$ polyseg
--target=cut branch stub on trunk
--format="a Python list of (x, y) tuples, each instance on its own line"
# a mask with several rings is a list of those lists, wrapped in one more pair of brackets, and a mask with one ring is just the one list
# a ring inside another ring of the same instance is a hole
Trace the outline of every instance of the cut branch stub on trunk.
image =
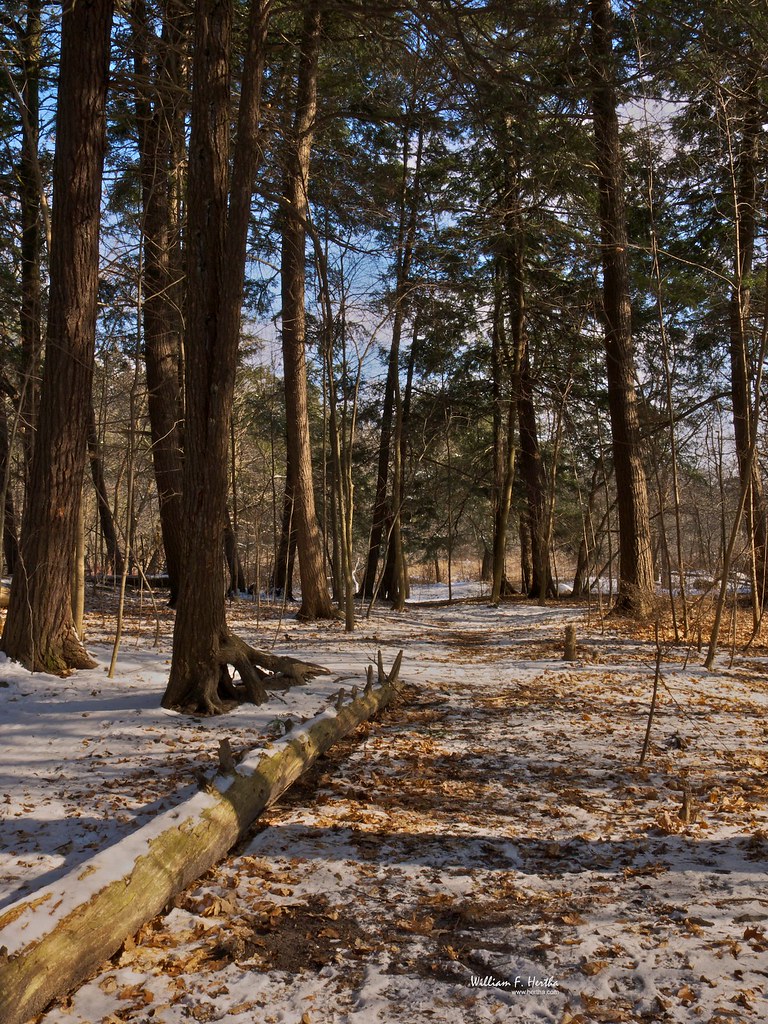
[(233, 770), (206, 782), (205, 789), (76, 869), (67, 876), (8, 907), (0, 915), (0, 1020), (5, 1024), (22, 1024), (89, 976), (145, 923), (162, 912), (172, 898), (221, 860), (264, 809), (270, 805), (328, 749), (391, 702), (398, 693), (399, 657), (381, 686), (336, 710), (330, 708), (274, 745), (274, 753), (253, 752)]

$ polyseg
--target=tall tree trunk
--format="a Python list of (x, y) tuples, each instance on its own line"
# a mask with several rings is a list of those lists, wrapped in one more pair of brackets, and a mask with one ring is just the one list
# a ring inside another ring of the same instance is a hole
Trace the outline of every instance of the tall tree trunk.
[(521, 580), (521, 587), (524, 593), (530, 593), (533, 581), (533, 572), (532, 549), (529, 518), (526, 514), (521, 514), (519, 522), (520, 556)]
[(504, 322), (503, 303), (504, 288), (501, 259), (496, 259), (494, 271), (494, 306), (492, 330), (493, 454), (493, 485), (492, 489), (494, 524), (491, 570), (492, 574), (491, 603), (497, 605), (501, 597), (511, 589), (505, 574), (505, 565), (508, 531), (516, 464), (515, 427), (517, 416), (516, 399), (514, 394), (505, 400), (504, 391), (505, 365), (509, 364)]
[(752, 81), (748, 98), (749, 106), (740, 140), (736, 164), (731, 168), (733, 177), (735, 236), (734, 278), (729, 307), (731, 385), (734, 431), (741, 484), (747, 491), (745, 522), (753, 554), (752, 574), (757, 609), (766, 602), (766, 514), (759, 460), (750, 457), (753, 378), (749, 323), (751, 298), (750, 279), (753, 267), (756, 232), (756, 212), (758, 201), (758, 147), (761, 137), (762, 117), (757, 92), (758, 81)]
[[(394, 428), (391, 432), (392, 468), (392, 494), (390, 514), (387, 521), (387, 538), (385, 562), (377, 596), (391, 601), (393, 610), (402, 610), (409, 595), (407, 566), (402, 538), (402, 511), (406, 498), (406, 468), (409, 442), (408, 431), (412, 394), (417, 326), (414, 322), (406, 378), (405, 394), (401, 396), (399, 369), (393, 380), (393, 396)], [(400, 317), (401, 324), (398, 328), (398, 337), (402, 329), (402, 311)], [(389, 439), (387, 445), (387, 456), (389, 460)]]
[(42, 183), (38, 153), (39, 133), (39, 79), (41, 59), (41, 0), (29, 0), (27, 7), (27, 20), (22, 40), (23, 78), (21, 93), (23, 136), (20, 165), (21, 235), (20, 253), (21, 287), (20, 320), (24, 377), (21, 404), (25, 475), (28, 483), (39, 404), (41, 340), (41, 283), (40, 262), (42, 237), (41, 224)]
[[(134, 0), (132, 11), (135, 36), (136, 106), (143, 213), (142, 226), (144, 245), (144, 293), (143, 312), (144, 346), (153, 464), (158, 493), (160, 518), (170, 589), (170, 605), (175, 606), (178, 595), (183, 539), (181, 490), (183, 470), (181, 426), (183, 413), (180, 373), (181, 319), (179, 242), (173, 203), (174, 125), (183, 118), (183, 58), (186, 37), (183, 27), (184, 9), (174, 0), (166, 6), (162, 40), (158, 41), (150, 31), (144, 0)], [(158, 69), (155, 82), (150, 81), (151, 47), (158, 47)]]
[(83, 639), (84, 635), (83, 631), (85, 606), (85, 524), (83, 504), (81, 500), (79, 512), (76, 535), (71, 596), (71, 602), (73, 622), (77, 634)]
[(582, 509), (582, 531), (578, 551), (572, 591), (573, 597), (583, 597), (588, 595), (590, 587), (589, 574), (589, 569), (591, 550), (591, 542), (594, 538), (593, 519), (594, 507), (598, 491), (599, 463), (596, 463), (593, 469), (586, 509)]
[(48, 324), (38, 429), (31, 466), (31, 499), (25, 508), (19, 571), (14, 576), (2, 644), (6, 654), (30, 668), (55, 672), (93, 666), (74, 627), (71, 604), (71, 584), (86, 451), (93, 368), (97, 306), (101, 185), (105, 140), (105, 114), (113, 0), (84, 0), (66, 9), (62, 17), (61, 54), (54, 165), (54, 192)]
[(546, 483), (538, 436), (528, 344), (525, 275), (526, 232), (522, 210), (519, 159), (510, 144), (510, 124), (506, 122), (499, 141), (505, 153), (504, 176), (504, 196), (506, 207), (503, 212), (504, 245), (501, 255), (504, 263), (509, 309), (509, 338), (511, 349), (511, 370), (513, 395), (517, 410), (520, 441), (520, 475), (525, 487), (527, 506), (526, 517), (531, 546), (532, 563), (529, 596), (543, 598), (547, 596), (551, 582), (547, 544)]
[(95, 412), (91, 400), (88, 430), (88, 448), (91, 474), (96, 494), (102, 532), (112, 572), (119, 577), (124, 572), (124, 560), (120, 548), (105, 481), (101, 448), (99, 440)]
[(239, 659), (226, 624), (222, 547), (229, 479), (229, 444), (243, 292), (247, 235), (254, 178), (259, 164), (258, 130), (262, 76), (270, 0), (251, 0), (231, 188), (229, 184), (230, 148), (230, 77), (233, 0), (198, 0), (196, 11), (187, 218), (186, 408), (183, 495), (185, 539), (170, 677), (162, 702), (165, 707), (195, 708), (209, 713), (222, 710), (220, 688), (229, 689), (228, 663), (236, 665), (251, 699), (262, 699), (263, 689), (247, 658)]
[(293, 517), (296, 530), (301, 584), (301, 605), (297, 617), (306, 619), (333, 618), (335, 614), (325, 579), (322, 539), (316, 515), (310, 441), (307, 390), (305, 285), (306, 227), (309, 213), (308, 190), (312, 141), (317, 107), (317, 78), (322, 22), (319, 4), (313, 2), (307, 10), (303, 29), (297, 86), (296, 111), (291, 135), (286, 147), (281, 271), (282, 293), (282, 343), (286, 400), (287, 439), (293, 471), (294, 496)]
[(592, 42), (592, 101), (596, 163), (598, 171), (603, 279), (603, 304), (609, 408), (612, 428), (612, 450), (618, 498), (620, 563), (618, 607), (628, 612), (642, 614), (649, 612), (653, 604), (654, 581), (647, 484), (643, 463), (637, 404), (627, 256), (627, 238), (622, 161), (618, 123), (610, 0), (591, 0)]
[(527, 342), (524, 349), (519, 379), (520, 391), (518, 406), (520, 437), (520, 475), (526, 489), (528, 526), (531, 540), (532, 574), (529, 596), (541, 599), (552, 595), (552, 581), (547, 539), (547, 485), (539, 441)]
[[(400, 521), (387, 499), (393, 428), (397, 425), (399, 386), (399, 359), (416, 233), (421, 189), (421, 170), (424, 146), (424, 128), (419, 124), (412, 182), (409, 187), (409, 160), (412, 142), (410, 126), (404, 131), (402, 141), (403, 168), (400, 193), (394, 305), (388, 368), (381, 418), (377, 479), (368, 556), (362, 588), (366, 597), (372, 598), (376, 590), (376, 579), (385, 529), (389, 523), (388, 543), (398, 549), (398, 558), (403, 555), (399, 536), (392, 537), (392, 530), (400, 532)], [(386, 585), (378, 589), (382, 597), (391, 597), (389, 590), (392, 574), (385, 571)], [(393, 493), (392, 506), (399, 501), (399, 496)]]
[(237, 533), (234, 528), (229, 508), (225, 512), (224, 545), (224, 552), (229, 574), (229, 581), (228, 592), (230, 596), (245, 592), (246, 588), (245, 577), (239, 553)]
[(13, 498), (10, 476), (10, 452), (8, 426), (6, 407), (4, 396), (0, 396), (0, 486), (4, 503), (4, 513), (2, 517), (2, 550), (7, 570), (11, 576), (15, 572), (18, 560), (18, 542), (15, 504)]
[(288, 457), (286, 467), (286, 480), (284, 493), (280, 535), (276, 556), (270, 580), (269, 589), (272, 594), (278, 596), (284, 595), (289, 600), (293, 600), (293, 579), (297, 542), (294, 518), (293, 480), (292, 463)]
[[(331, 299), (327, 254), (314, 227), (310, 225), (320, 286), (320, 294), (323, 312), (323, 341), (324, 371), (327, 382), (328, 406), (328, 430), (331, 459), (331, 517), (333, 544), (332, 564), (333, 568), (334, 598), (344, 610), (346, 632), (353, 632), (355, 623), (354, 608), (355, 584), (353, 575), (352, 556), (353, 488), (345, 473), (347, 459), (351, 454), (352, 430), (347, 445), (344, 417), (340, 415), (336, 377), (334, 350), (336, 320)], [(345, 360), (343, 280), (342, 278), (342, 303), (338, 320), (342, 336), (342, 355)]]

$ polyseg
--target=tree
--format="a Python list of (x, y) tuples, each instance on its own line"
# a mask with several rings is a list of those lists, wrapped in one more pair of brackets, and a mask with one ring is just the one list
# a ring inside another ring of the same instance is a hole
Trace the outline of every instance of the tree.
[(729, 345), (734, 430), (740, 478), (746, 493), (745, 519), (752, 552), (750, 572), (755, 602), (756, 619), (768, 593), (766, 574), (766, 512), (759, 461), (751, 456), (753, 361), (750, 342), (751, 286), (757, 230), (757, 210), (761, 200), (759, 193), (759, 145), (763, 121), (763, 105), (761, 101), (762, 68), (750, 67), (748, 71), (750, 78), (743, 100), (745, 109), (741, 117), (741, 131), (733, 138), (734, 129), (726, 99), (722, 100), (726, 125), (734, 212), (734, 236), (733, 281), (729, 305)]
[[(237, 667), (250, 699), (263, 700), (264, 689), (250, 659), (250, 649), (230, 634), (226, 621), (222, 556), (228, 483), (230, 432), (238, 349), (250, 202), (259, 159), (258, 131), (265, 46), (270, 9), (269, 0), (253, 0), (250, 9), (238, 121), (237, 143), (232, 154), (230, 145), (232, 32), (233, 8), (231, 0), (199, 0), (196, 6), (187, 205), (186, 405), (183, 503), (185, 539), (170, 677), (162, 702), (165, 707), (195, 708), (211, 714), (223, 710), (221, 693), (233, 696), (227, 665)], [(229, 178), (230, 155), (233, 161), (231, 185)]]
[(88, 449), (92, 480), (96, 495), (102, 532), (111, 570), (117, 576), (122, 575), (125, 565), (119, 542), (105, 482), (103, 459), (99, 439), (95, 411), (91, 401), (88, 429)]
[(30, 496), (24, 512), (19, 569), (14, 575), (2, 645), (5, 653), (34, 670), (64, 672), (74, 667), (93, 667), (74, 626), (70, 597), (86, 452), (94, 355), (98, 281), (101, 183), (105, 143), (105, 116), (113, 0), (84, 0), (65, 10), (62, 18), (61, 51), (54, 166), (54, 205), (50, 259), (50, 294), (39, 420), (30, 474)]
[(647, 613), (653, 603), (654, 579), (647, 486), (643, 463), (636, 390), (627, 253), (628, 246), (621, 148), (618, 125), (611, 9), (610, 0), (591, 0), (592, 54), (593, 81), (591, 94), (595, 147), (595, 159), (598, 172), (603, 280), (603, 309), (609, 406), (612, 430), (612, 449), (618, 498), (620, 562), (618, 607), (629, 612)]
[(179, 137), (183, 137), (183, 123), (186, 94), (184, 86), (184, 55), (186, 47), (186, 16), (183, 5), (174, 0), (164, 6), (162, 38), (158, 40), (150, 30), (149, 17), (144, 0), (134, 0), (132, 11), (134, 34), (135, 97), (141, 183), (144, 287), (143, 304), (144, 346), (153, 462), (158, 493), (160, 518), (170, 589), (170, 604), (174, 606), (178, 596), (183, 540), (182, 513), (182, 434), (183, 404), (181, 390), (182, 277), (178, 217), (179, 195)]
[(285, 149), (285, 175), (283, 199), (281, 280), (282, 288), (282, 343), (285, 385), (288, 458), (292, 488), (292, 508), (290, 513), (296, 533), (302, 600), (298, 618), (311, 619), (336, 617), (325, 580), (322, 540), (316, 517), (310, 443), (307, 393), (305, 279), (307, 221), (309, 212), (309, 179), (312, 142), (317, 106), (317, 78), (323, 14), (318, 3), (314, 2), (307, 7), (302, 36), (297, 85), (295, 116)]
[[(401, 136), (401, 168), (396, 217), (397, 231), (394, 256), (395, 270), (394, 293), (392, 299), (392, 329), (387, 365), (387, 375), (382, 406), (376, 488), (367, 561), (362, 587), (364, 595), (371, 598), (376, 594), (390, 598), (400, 610), (405, 602), (404, 559), (401, 533), (402, 429), (402, 401), (400, 391), (400, 351), (409, 295), (412, 286), (411, 273), (422, 196), (421, 179), (425, 141), (424, 112), (425, 98), (417, 96), (417, 84), (414, 80), (407, 96)], [(377, 585), (377, 571), (383, 545), (386, 553), (385, 567), (381, 581)], [(390, 496), (389, 474), (392, 461), (394, 470)], [(413, 79), (418, 80), (418, 72), (413, 69)], [(418, 124), (414, 132), (412, 126), (414, 120)]]
[(23, 83), (19, 95), (23, 137), (19, 174), (22, 221), (21, 252), (21, 293), (20, 314), (24, 372), (21, 401), (26, 469), (28, 476), (38, 411), (41, 344), (41, 274), (40, 265), (42, 230), (41, 216), (44, 196), (38, 149), (39, 131), (41, 44), (41, 0), (30, 0), (21, 45), (23, 64)]

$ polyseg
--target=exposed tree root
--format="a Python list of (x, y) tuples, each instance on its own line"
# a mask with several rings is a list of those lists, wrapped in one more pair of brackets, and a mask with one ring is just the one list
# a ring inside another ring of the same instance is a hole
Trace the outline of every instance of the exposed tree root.
[(190, 688), (178, 688), (165, 694), (162, 702), (164, 707), (187, 713), (213, 715), (225, 713), (235, 703), (264, 703), (268, 698), (268, 691), (284, 690), (303, 684), (316, 675), (329, 674), (330, 670), (320, 665), (255, 649), (238, 636), (228, 632), (221, 636), (215, 653), (210, 661), (186, 665), (187, 678), (194, 680)]
[(306, 684), (308, 680), (318, 675), (330, 674), (329, 668), (313, 663), (309, 663), (287, 656), (278, 656), (252, 647), (239, 637), (230, 634), (220, 648), (221, 658), (225, 666), (232, 665), (239, 675), (241, 682), (239, 687), (230, 678), (229, 685), (239, 699), (261, 704), (267, 699), (267, 690), (287, 690), (293, 686)]

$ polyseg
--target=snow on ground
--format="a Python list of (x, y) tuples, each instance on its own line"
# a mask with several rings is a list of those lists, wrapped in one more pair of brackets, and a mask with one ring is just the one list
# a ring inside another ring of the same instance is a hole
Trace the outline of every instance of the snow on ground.
[[(232, 857), (179, 897), (168, 915), (150, 924), (95, 978), (43, 1015), (44, 1024), (219, 1022), (223, 1024), (425, 1022), (753, 1022), (768, 1020), (768, 808), (765, 662), (751, 655), (707, 674), (680, 650), (664, 650), (660, 698), (645, 766), (638, 766), (654, 672), (653, 644), (605, 631), (580, 608), (509, 603), (496, 610), (480, 603), (408, 608), (400, 615), (378, 610), (349, 637), (340, 626), (263, 621), (252, 634), (253, 607), (234, 611), (238, 631), (257, 644), (327, 664), (334, 673), (258, 708), (244, 708), (216, 721), (186, 719), (159, 709), (169, 655), (167, 634), (159, 652), (129, 646), (113, 681), (100, 670), (59, 680), (0, 664), (2, 818), (0, 838), (0, 906), (52, 879), (193, 790), (195, 771), (215, 765), (219, 737), (228, 736), (236, 751), (263, 743), (285, 717), (313, 716), (382, 649), (387, 667), (402, 646), (407, 698), (329, 755), (257, 824)], [(569, 621), (578, 627), (578, 662), (561, 660), (563, 631)]]

